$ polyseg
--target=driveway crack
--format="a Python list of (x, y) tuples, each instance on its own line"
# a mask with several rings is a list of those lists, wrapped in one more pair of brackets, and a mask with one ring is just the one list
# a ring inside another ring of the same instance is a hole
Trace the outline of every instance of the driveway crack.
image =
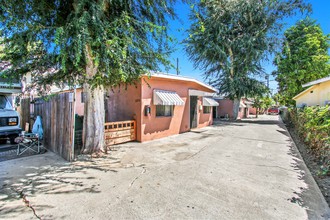
[(146, 168), (144, 166), (140, 174), (134, 178), (130, 184), (129, 185), (129, 189), (139, 177), (146, 172)]
[(10, 189), (19, 195), (19, 196), (22, 200), (25, 206), (29, 208), (33, 211), (34, 216), (39, 219), (41, 219), (41, 217), (37, 215), (36, 211), (32, 205), (31, 205), (29, 200), (26, 199), (27, 195), (25, 195), (23, 190), (20, 190), (13, 188)]
[(39, 217), (36, 213), (35, 209), (34, 208), (30, 203), (30, 201), (26, 199), (26, 196), (22, 190), (20, 193), (20, 197), (21, 197), (26, 207), (30, 208), (33, 212), (34, 216), (39, 219), (41, 219), (41, 217)]
[(195, 156), (205, 150), (208, 146), (207, 145), (205, 146), (195, 153), (185, 159), (189, 159)]

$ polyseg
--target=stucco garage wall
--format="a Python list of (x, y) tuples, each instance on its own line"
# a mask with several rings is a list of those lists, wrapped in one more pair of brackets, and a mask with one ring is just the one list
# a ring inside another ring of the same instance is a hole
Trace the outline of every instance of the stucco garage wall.
[(84, 114), (84, 103), (82, 101), (82, 89), (80, 88), (76, 90), (75, 98), (76, 104), (75, 102), (76, 108), (76, 114), (80, 115), (81, 116), (85, 115)]
[(257, 111), (257, 109), (255, 108), (249, 108), (249, 114), (252, 115), (256, 115)]
[(228, 117), (231, 118), (233, 117), (233, 101), (228, 99), (220, 99), (216, 100), (219, 104), (217, 111), (218, 109), (218, 116), (221, 117), (225, 117), (226, 114), (228, 114)]
[[(113, 90), (109, 89), (106, 94), (105, 108), (106, 110), (105, 115), (106, 113), (106, 122), (110, 122), (130, 120), (135, 119), (137, 123), (137, 135), (139, 134), (139, 124), (141, 124), (141, 107), (140, 109), (141, 103), (141, 85), (138, 81), (137, 85), (130, 85), (126, 87), (124, 86), (114, 88)], [(139, 140), (140, 136), (137, 136), (138, 140)]]
[[(220, 117), (224, 117), (227, 113), (229, 118), (233, 118), (233, 101), (229, 99), (219, 99), (215, 100), (219, 103), (218, 110), (218, 116)], [(238, 115), (239, 118), (243, 118), (244, 116), (244, 108), (240, 108)], [(249, 112), (247, 112), (247, 117), (249, 114)]]

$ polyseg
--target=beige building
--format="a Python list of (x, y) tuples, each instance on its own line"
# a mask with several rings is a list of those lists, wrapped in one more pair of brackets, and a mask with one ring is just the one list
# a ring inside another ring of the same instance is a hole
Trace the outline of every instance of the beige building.
[(303, 87), (310, 87), (305, 90), (294, 97), (293, 98), (296, 102), (296, 107), (311, 106), (324, 106), (328, 104), (330, 104), (330, 76), (314, 81), (313, 81), (303, 85)]

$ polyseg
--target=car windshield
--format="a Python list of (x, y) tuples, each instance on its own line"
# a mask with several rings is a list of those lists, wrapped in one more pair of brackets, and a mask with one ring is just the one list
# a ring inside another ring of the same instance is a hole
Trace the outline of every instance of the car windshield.
[(0, 109), (11, 109), (12, 107), (10, 103), (8, 98), (4, 95), (0, 95)]

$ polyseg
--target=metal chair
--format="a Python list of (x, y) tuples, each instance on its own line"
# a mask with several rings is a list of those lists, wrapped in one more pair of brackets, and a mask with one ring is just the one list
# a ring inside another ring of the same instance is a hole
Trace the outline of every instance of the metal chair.
[(22, 136), (16, 138), (15, 141), (16, 142), (18, 143), (17, 150), (17, 154), (18, 156), (29, 150), (36, 153), (40, 153), (41, 143), (40, 145), (40, 140), (38, 136), (38, 134), (30, 133), (25, 133), (21, 135)]
[(27, 133), (29, 130), (29, 123), (26, 123), (25, 128), (25, 132), (22, 132), (21, 136), (16, 138), (14, 142), (18, 143), (17, 150), (17, 155), (20, 155), (29, 150), (36, 153), (40, 153), (40, 150), (42, 146), (41, 142), (40, 142), (43, 136), (43, 133), (41, 121), (41, 117), (37, 115), (37, 118), (33, 126), (32, 133)]

